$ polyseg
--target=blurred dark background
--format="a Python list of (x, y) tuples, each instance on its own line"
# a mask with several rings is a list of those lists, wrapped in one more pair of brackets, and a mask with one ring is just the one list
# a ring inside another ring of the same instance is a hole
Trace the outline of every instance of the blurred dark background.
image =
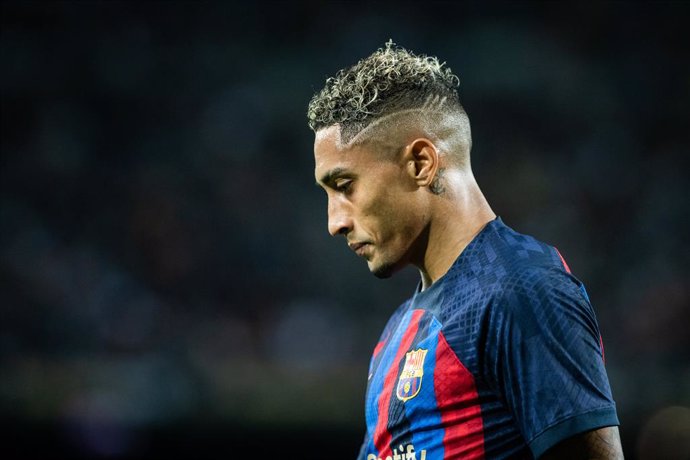
[(498, 214), (509, 225), (558, 247), (574, 272), (588, 286), (604, 338), (608, 369), (622, 424), (621, 434), (628, 459), (690, 458), (690, 276), (688, 270), (688, 156), (690, 123), (689, 8), (685, 2), (394, 2), (67, 2), (3, 1), (0, 35), (1, 146), (0, 195), (0, 424), (2, 458), (247, 458), (354, 459), (364, 431), (363, 399), (369, 355), (390, 312), (413, 291), (418, 277), (412, 269), (384, 282), (373, 277), (343, 243), (327, 235), (325, 195), (313, 184), (312, 134), (306, 125), (305, 106), (327, 77), (392, 40), (416, 52), (438, 55), (461, 77), (461, 96), (474, 127), (473, 165), (478, 181)]

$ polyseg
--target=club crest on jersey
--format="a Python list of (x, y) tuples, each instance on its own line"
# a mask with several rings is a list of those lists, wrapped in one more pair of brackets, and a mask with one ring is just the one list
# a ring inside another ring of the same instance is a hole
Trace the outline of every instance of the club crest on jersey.
[(423, 374), (423, 364), (428, 350), (424, 349), (418, 349), (407, 352), (404, 366), (399, 378), (396, 390), (396, 395), (398, 399), (404, 402), (415, 397), (419, 392), (421, 387)]

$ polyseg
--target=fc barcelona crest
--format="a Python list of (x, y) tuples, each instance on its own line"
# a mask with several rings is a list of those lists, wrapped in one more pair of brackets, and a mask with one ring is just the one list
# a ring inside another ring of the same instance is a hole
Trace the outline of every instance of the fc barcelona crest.
[(399, 378), (396, 391), (396, 395), (398, 399), (404, 402), (416, 396), (419, 392), (421, 387), (423, 374), (423, 364), (428, 350), (424, 349), (418, 349), (406, 353), (406, 358), (404, 366)]

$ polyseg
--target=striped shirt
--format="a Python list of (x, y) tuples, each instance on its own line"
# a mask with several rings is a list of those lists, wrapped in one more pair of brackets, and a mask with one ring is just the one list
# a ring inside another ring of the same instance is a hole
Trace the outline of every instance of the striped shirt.
[(563, 439), (585, 431), (619, 424), (604, 363), (603, 347), (596, 317), (583, 284), (573, 276), (564, 260), (555, 248), (516, 232), (496, 218), (469, 244), (444, 276), (424, 291), (419, 290), (396, 310), (385, 327), (371, 359), (365, 409), (367, 431), (359, 456), (360, 460), (424, 460), (536, 458)]

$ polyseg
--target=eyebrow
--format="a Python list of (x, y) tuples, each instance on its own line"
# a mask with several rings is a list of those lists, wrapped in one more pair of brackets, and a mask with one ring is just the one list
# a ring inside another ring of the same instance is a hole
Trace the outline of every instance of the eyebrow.
[(329, 171), (324, 174), (316, 184), (317, 186), (321, 186), (321, 184), (329, 185), (334, 179), (347, 173), (347, 169), (342, 167), (336, 167)]

